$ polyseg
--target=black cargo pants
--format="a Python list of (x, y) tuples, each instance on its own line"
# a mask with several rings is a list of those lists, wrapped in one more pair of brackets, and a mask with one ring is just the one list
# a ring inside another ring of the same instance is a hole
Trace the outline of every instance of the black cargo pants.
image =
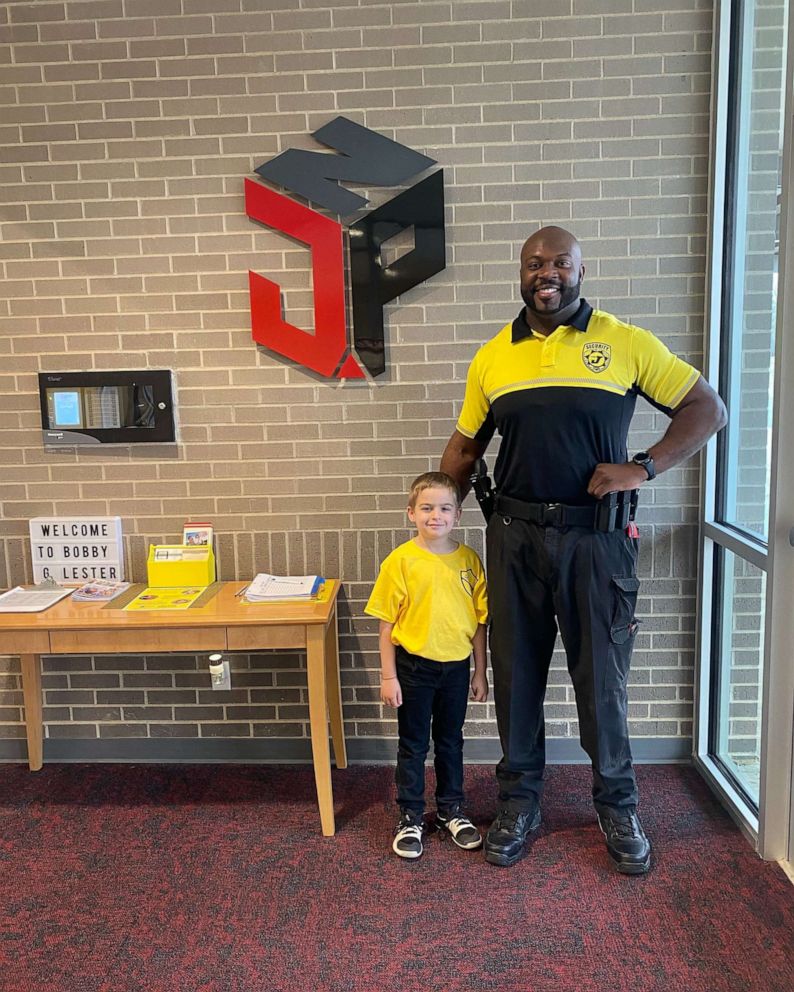
[(592, 761), (594, 806), (634, 809), (638, 800), (627, 726), (627, 679), (637, 623), (634, 614), (639, 583), (635, 573), (638, 542), (621, 530), (603, 532), (581, 527), (547, 527), (494, 513), (487, 527), (487, 562), (489, 605), (491, 618), (490, 643), (496, 713), (503, 754), (497, 768), (500, 803), (525, 810), (541, 799), (545, 764), (544, 699), (550, 662), (559, 626), (576, 698), (581, 744)]

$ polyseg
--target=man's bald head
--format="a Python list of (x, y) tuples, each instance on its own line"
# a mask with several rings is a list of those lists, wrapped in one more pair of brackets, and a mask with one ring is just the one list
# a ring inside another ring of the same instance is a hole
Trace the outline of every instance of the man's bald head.
[(558, 254), (568, 253), (577, 260), (578, 265), (582, 265), (582, 252), (578, 241), (572, 233), (560, 227), (551, 225), (541, 228), (529, 237), (522, 247), (521, 254), (522, 261), (526, 252), (533, 253), (541, 247)]
[(528, 309), (528, 317), (533, 317), (546, 328), (557, 327), (575, 313), (578, 308), (582, 280), (585, 272), (580, 245), (574, 235), (561, 227), (547, 226), (537, 231), (527, 239), (521, 250), (521, 295)]

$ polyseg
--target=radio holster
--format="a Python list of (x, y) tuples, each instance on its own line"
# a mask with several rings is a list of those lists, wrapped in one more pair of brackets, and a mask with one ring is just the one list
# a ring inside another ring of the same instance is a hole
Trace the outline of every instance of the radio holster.
[(492, 488), (492, 483), (488, 473), (487, 465), (484, 459), (480, 458), (475, 462), (470, 478), (470, 482), (476, 498), (479, 504), (487, 524), (494, 511), (494, 502), (495, 494)]

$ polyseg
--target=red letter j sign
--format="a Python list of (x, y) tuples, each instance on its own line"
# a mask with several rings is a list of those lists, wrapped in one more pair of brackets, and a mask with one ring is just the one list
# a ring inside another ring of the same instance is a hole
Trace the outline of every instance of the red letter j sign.
[(343, 253), (343, 231), (341, 225), (253, 181), (245, 179), (245, 203), (248, 216), (301, 242), (311, 249), (314, 286), (314, 318), (315, 334), (310, 334), (283, 319), (280, 286), (261, 275), (249, 270), (249, 278), (253, 339), (258, 343), (326, 377), (364, 378), (364, 373), (351, 355), (342, 363), (347, 348), (345, 314), (345, 287)]

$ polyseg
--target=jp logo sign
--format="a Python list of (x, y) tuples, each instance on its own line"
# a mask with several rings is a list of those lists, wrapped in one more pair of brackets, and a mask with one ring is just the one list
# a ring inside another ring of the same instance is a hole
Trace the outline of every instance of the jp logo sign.
[[(365, 375), (348, 342), (345, 314), (344, 229), (342, 224), (247, 178), (245, 182), (246, 215), (307, 245), (311, 251), (314, 297), (314, 335), (283, 319), (280, 286), (259, 273), (249, 272), (253, 338), (256, 342), (327, 377), (364, 379)], [(352, 309), (352, 348), (365, 368), (374, 377), (385, 372), (383, 305), (445, 268), (443, 170), (438, 170), (348, 226)], [(435, 165), (435, 161), (340, 116), (313, 133), (313, 137), (342, 154), (334, 155), (290, 149), (256, 169), (257, 174), (344, 218), (358, 211), (369, 201), (338, 184), (340, 180), (367, 185), (395, 186)], [(383, 243), (412, 227), (414, 232), (414, 248), (390, 264), (384, 265), (380, 255)]]

